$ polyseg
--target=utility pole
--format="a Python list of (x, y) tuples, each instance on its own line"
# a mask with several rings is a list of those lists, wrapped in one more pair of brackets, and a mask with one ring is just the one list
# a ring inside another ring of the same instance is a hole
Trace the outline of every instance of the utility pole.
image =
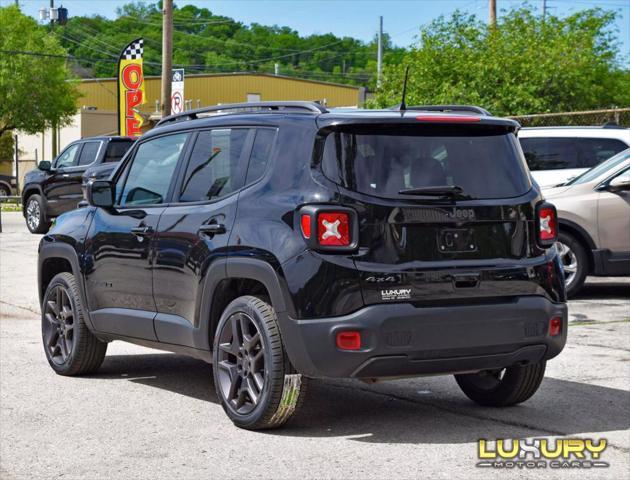
[(490, 26), (494, 27), (496, 24), (496, 0), (489, 0), (489, 22)]
[(377, 45), (377, 87), (381, 87), (382, 75), (382, 48), (383, 26), (383, 18), (381, 15), (379, 18), (379, 30), (377, 40), (378, 44)]
[(543, 0), (542, 5), (542, 15), (543, 23), (544, 23), (546, 15), (547, 8), (547, 4), (546, 0)]
[(171, 114), (171, 98), (172, 54), (173, 18), (173, 0), (163, 0), (163, 20), (162, 53), (161, 100), (161, 114), (163, 118)]
[[(57, 131), (57, 126), (54, 121), (51, 126), (51, 163), (55, 158), (58, 152)], [(54, 9), (54, 0), (50, 0), (50, 25), (51, 33), (54, 29), (54, 19), (52, 13)], [(44, 154), (44, 152), (41, 153)]]

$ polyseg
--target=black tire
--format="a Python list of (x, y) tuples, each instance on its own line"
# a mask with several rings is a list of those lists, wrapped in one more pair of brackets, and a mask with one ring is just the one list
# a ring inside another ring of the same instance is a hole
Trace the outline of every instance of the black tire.
[(545, 373), (546, 361), (524, 366), (516, 366), (496, 371), (471, 374), (454, 375), (460, 388), (470, 399), (479, 404), (485, 406), (502, 407), (514, 405), (528, 400), (539, 388)]
[[(256, 430), (276, 428), (286, 423), (301, 407), (307, 388), (307, 378), (295, 372), (286, 355), (280, 334), (276, 314), (272, 306), (260, 298), (252, 296), (242, 296), (231, 302), (224, 311), (219, 321), (213, 343), (213, 371), (216, 392), (224, 410), (235, 425), (243, 429)], [(262, 378), (262, 388), (259, 387)]]
[(3, 184), (0, 184), (0, 196), (11, 196), (11, 189), (7, 186)]
[[(558, 242), (557, 247), (560, 259), (565, 269), (565, 285), (568, 297), (574, 297), (579, 291), (583, 285), (589, 270), (589, 262), (587, 252), (582, 243), (569, 233), (560, 232), (558, 236)], [(569, 265), (576, 265), (575, 267)]]
[(42, 234), (47, 233), (52, 223), (48, 219), (46, 214), (44, 201), (39, 194), (33, 194), (27, 198), (24, 208), (26, 224), (30, 232), (34, 234)]
[[(56, 275), (47, 287), (42, 306), (42, 340), (47, 359), (50, 365), (58, 375), (71, 376), (91, 373), (97, 370), (103, 362), (107, 348), (107, 343), (99, 341), (86, 326), (84, 319), (84, 310), (78, 286), (74, 276), (70, 273), (64, 272)], [(66, 307), (71, 309), (69, 315)]]

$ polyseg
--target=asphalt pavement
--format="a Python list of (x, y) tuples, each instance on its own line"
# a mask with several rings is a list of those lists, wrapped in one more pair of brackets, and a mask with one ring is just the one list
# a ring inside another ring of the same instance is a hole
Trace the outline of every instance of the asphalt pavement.
[[(92, 376), (71, 378), (55, 375), (48, 365), (41, 345), (39, 310), (36, 286), (36, 265), (39, 236), (29, 234), (19, 213), (2, 213), (3, 231), (0, 235), (0, 479), (52, 479), (297, 478), (630, 478), (630, 279), (590, 279), (580, 298), (570, 302), (570, 333), (564, 353), (548, 363), (546, 377), (536, 395), (523, 405), (501, 409), (482, 408), (471, 403), (459, 390), (452, 376), (398, 380), (368, 385), (359, 381), (313, 380), (304, 410), (280, 431), (252, 432), (236, 429), (226, 417), (214, 394), (212, 367), (202, 361), (114, 341), (100, 371)], [(610, 465), (606, 468), (574, 469), (477, 468), (478, 439), (552, 439), (577, 437), (608, 440), (600, 459)]]

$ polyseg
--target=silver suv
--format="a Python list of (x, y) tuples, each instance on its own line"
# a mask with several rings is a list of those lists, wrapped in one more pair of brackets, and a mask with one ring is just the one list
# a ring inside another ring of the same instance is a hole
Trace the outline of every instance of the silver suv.
[(564, 266), (566, 287), (569, 296), (574, 295), (581, 287), (587, 275), (608, 276), (630, 275), (630, 147), (560, 187), (543, 189), (544, 196), (556, 206), (560, 225), (560, 231), (557, 244)]

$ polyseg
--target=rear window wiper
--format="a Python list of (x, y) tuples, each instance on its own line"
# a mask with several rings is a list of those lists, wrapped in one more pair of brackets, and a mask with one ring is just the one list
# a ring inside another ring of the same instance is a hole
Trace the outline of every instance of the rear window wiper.
[(397, 193), (404, 195), (416, 195), (433, 196), (450, 197), (456, 199), (473, 199), (472, 196), (463, 193), (463, 188), (456, 185), (444, 185), (442, 186), (435, 186), (417, 187), (402, 189)]

